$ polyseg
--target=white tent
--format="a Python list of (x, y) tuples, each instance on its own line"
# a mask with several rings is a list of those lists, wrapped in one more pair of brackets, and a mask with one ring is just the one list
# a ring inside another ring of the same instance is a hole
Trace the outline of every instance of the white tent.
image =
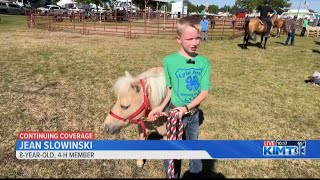
[(68, 6), (72, 6), (72, 7), (78, 2), (76, 2), (73, 0), (61, 0), (56, 3), (56, 4), (62, 7)]
[(182, 15), (186, 15), (187, 13), (187, 1), (185, 0), (182, 0), (178, 1), (174, 3), (172, 3), (171, 13), (177, 15), (181, 14)]

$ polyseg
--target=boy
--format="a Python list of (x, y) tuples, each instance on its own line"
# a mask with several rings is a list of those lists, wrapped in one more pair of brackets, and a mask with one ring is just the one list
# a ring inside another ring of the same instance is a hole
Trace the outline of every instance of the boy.
[[(177, 41), (181, 47), (179, 52), (166, 56), (163, 60), (164, 71), (167, 89), (167, 95), (161, 104), (149, 113), (148, 119), (152, 121), (156, 120), (156, 114), (162, 112), (171, 99), (169, 106), (170, 110), (174, 109), (179, 111), (179, 119), (182, 119), (184, 126), (184, 134), (186, 140), (197, 140), (199, 132), (199, 104), (207, 97), (210, 86), (210, 65), (208, 59), (199, 55), (195, 52), (199, 46), (201, 38), (200, 35), (201, 34), (200, 21), (196, 16), (187, 16), (179, 20), (177, 24)], [(200, 159), (190, 160), (189, 169), (190, 173), (197, 175), (202, 171), (202, 163)], [(181, 160), (175, 160), (174, 165), (175, 165), (174, 170), (175, 171), (174, 178), (179, 178), (181, 169)], [(169, 161), (165, 160), (165, 165), (166, 177), (169, 177), (167, 170), (168, 168)], [(190, 111), (191, 113), (187, 114), (185, 113)]]

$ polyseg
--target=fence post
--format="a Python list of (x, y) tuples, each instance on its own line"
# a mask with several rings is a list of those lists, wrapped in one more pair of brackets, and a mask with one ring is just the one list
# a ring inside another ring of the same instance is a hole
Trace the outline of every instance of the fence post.
[(27, 24), (28, 28), (31, 28), (33, 23), (33, 19), (32, 15), (33, 15), (31, 10), (30, 13), (26, 11), (27, 17), (26, 15), (27, 19)]
[(144, 19), (143, 17), (144, 21), (144, 32), (146, 35), (146, 20), (147, 16), (146, 18), (146, 13), (145, 11), (143, 15)]
[(160, 29), (159, 31), (160, 26), (159, 28), (160, 24), (160, 14), (157, 14), (158, 26), (158, 34), (160, 34)]
[(51, 27), (51, 22), (49, 16), (50, 18), (49, 13), (48, 11), (47, 15), (48, 23), (48, 31), (50, 31)]
[(66, 24), (68, 12), (63, 15), (65, 15), (64, 22), (64, 27), (66, 30)]
[(237, 22), (237, 21), (236, 19), (233, 26), (233, 30), (232, 39), (236, 38), (235, 37), (235, 29)]
[(94, 13), (94, 32), (96, 29), (96, 25), (97, 17), (97, 13)]
[(117, 13), (117, 9), (115, 12), (115, 19), (116, 29), (116, 33), (117, 31), (117, 15), (118, 17)]
[(83, 25), (83, 32), (86, 36), (87, 33), (86, 32), (85, 24), (85, 20), (84, 13), (81, 13)]
[(104, 11), (104, 33), (106, 30), (106, 16)]
[(223, 19), (223, 26), (222, 37), (224, 34), (225, 23), (225, 19)]
[(76, 21), (75, 17), (76, 17), (74, 12), (73, 14), (72, 12), (73, 20), (73, 27), (75, 31), (75, 19)]

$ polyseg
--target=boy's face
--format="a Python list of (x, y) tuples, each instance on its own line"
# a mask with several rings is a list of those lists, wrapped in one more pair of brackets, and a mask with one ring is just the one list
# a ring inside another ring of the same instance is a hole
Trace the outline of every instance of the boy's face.
[(180, 36), (177, 36), (177, 40), (179, 44), (181, 44), (182, 47), (184, 51), (188, 54), (194, 54), (197, 49), (200, 43), (201, 38), (200, 33), (198, 30), (193, 27), (187, 26), (184, 30)]

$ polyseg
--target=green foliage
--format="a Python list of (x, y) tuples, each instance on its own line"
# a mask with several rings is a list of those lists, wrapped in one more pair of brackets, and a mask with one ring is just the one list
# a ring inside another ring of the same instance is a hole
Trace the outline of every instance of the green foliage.
[[(190, 2), (188, 2), (188, 12), (197, 12), (198, 11), (197, 6), (194, 5)], [(171, 6), (171, 5), (170, 4), (170, 6)]]
[(231, 8), (229, 7), (231, 6), (226, 6), (225, 4), (225, 6), (219, 9), (219, 11), (224, 12), (229, 12)]
[(209, 13), (218, 13), (219, 6), (218, 8), (218, 6), (213, 4), (214, 5), (209, 5), (208, 8)]
[(233, 5), (230, 10), (229, 12), (232, 14), (234, 14), (241, 8), (237, 7), (239, 6)]
[[(235, 5), (242, 8), (246, 9), (250, 12), (253, 12), (255, 10), (259, 10), (259, 9), (265, 2), (265, 0), (236, 0)], [(291, 5), (291, 3), (287, 0), (271, 0), (270, 3), (271, 7), (276, 10), (279, 10), (285, 7), (290, 7)]]

